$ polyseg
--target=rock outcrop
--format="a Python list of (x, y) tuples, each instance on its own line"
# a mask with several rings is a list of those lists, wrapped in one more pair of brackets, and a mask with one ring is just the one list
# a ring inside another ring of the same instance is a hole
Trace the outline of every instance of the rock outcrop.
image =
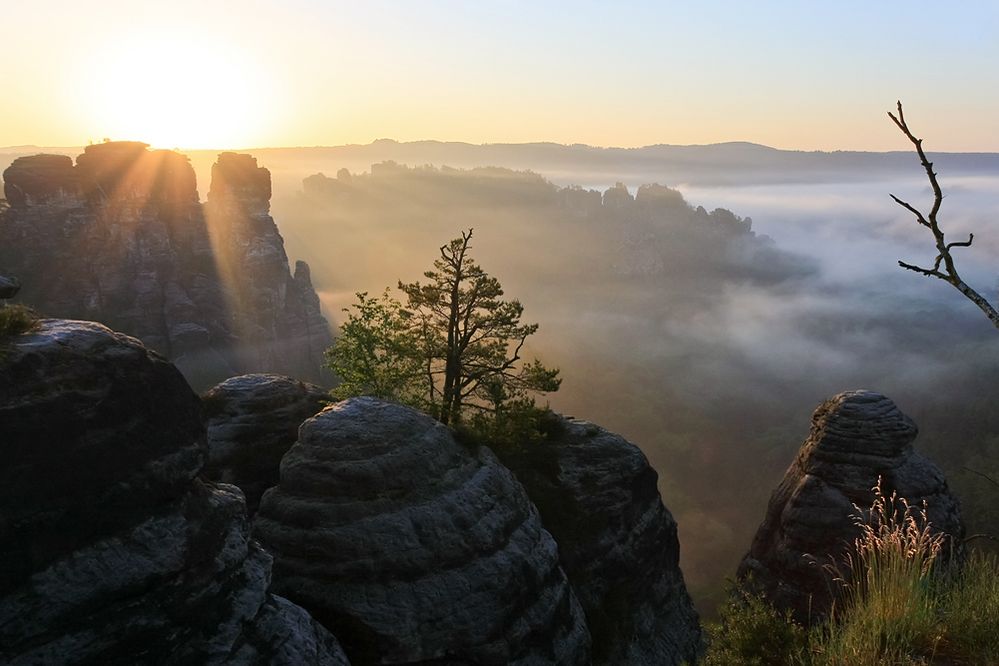
[(250, 539), (242, 493), (231, 485), (206, 485), (196, 479), (206, 454), (200, 401), (174, 366), (133, 339), (91, 322), (42, 320), (36, 330), (4, 340), (4, 353), (0, 361), (0, 449), (5, 463), (0, 467), (0, 662), (7, 664), (145, 663), (340, 664), (347, 662), (335, 639), (302, 609), (268, 592), (271, 558)]
[(870, 508), (875, 498), (873, 489), (879, 481), (885, 497), (895, 493), (917, 507), (925, 501), (931, 529), (949, 535), (951, 543), (959, 552), (964, 532), (958, 500), (950, 492), (943, 474), (933, 463), (915, 452), (912, 445), (919, 429), (888, 397), (867, 390), (841, 393), (820, 405), (813, 414), (811, 432), (771, 498), (764, 521), (755, 536), (750, 550), (739, 566), (739, 579), (748, 580), (780, 609), (790, 609), (800, 621), (809, 622), (826, 615), (832, 602), (831, 585), (825, 565), (842, 562), (859, 533), (854, 521), (858, 508)]
[(338, 636), (351, 659), (359, 663), (476, 663), (480, 664), (587, 663), (590, 641), (582, 610), (559, 565), (557, 547), (519, 483), (485, 447), (473, 454), (455, 442), (447, 428), (415, 410), (369, 398), (356, 398), (333, 405), (302, 424), (298, 440), (282, 461), (280, 484), (265, 493), (254, 523), (254, 534), (275, 557), (274, 590), (306, 608)]
[(320, 387), (278, 375), (253, 374), (230, 378), (209, 390), (203, 397), (207, 420), (208, 462), (203, 473), (210, 479), (238, 486), (246, 496), (247, 508), (251, 515), (255, 513), (263, 492), (278, 483), (280, 461), (297, 439), (299, 426), (308, 418), (320, 411), (329, 401), (329, 394)]
[(663, 504), (657, 487), (658, 477), (642, 452), (627, 440), (590, 423), (554, 416), (546, 428), (548, 441), (502, 451), (501, 459), (512, 469), (541, 513), (542, 521), (558, 542), (560, 561), (584, 609), (593, 641), (594, 664), (681, 664), (695, 661), (701, 643), (698, 618), (687, 592), (679, 566), (679, 548), (676, 523)]
[[(141, 339), (145, 344), (172, 359), (196, 387), (205, 387), (244, 371), (272, 371), (319, 380), (322, 350), (331, 338), (306, 270), (298, 280), (290, 274), (280, 236), (268, 216), (267, 232), (248, 245), (244, 237), (227, 232), (233, 223), (220, 219), (218, 234), (211, 233), (198, 193), (195, 174), (186, 156), (173, 151), (153, 150), (139, 142), (111, 142), (88, 146), (75, 164), (66, 156), (42, 155), (17, 158), (4, 173), (4, 188), (10, 207), (0, 213), (0, 271), (17, 274), (25, 284), (18, 298), (49, 316), (98, 320)], [(255, 182), (255, 194), (244, 196), (255, 215), (270, 195), (269, 177), (266, 188)], [(233, 197), (242, 196), (247, 187), (218, 185)], [(260, 326), (247, 332), (246, 321), (259, 322)], [(231, 178), (229, 170), (221, 169), (219, 179)], [(266, 270), (266, 278), (254, 275), (257, 270)], [(219, 163), (231, 160), (226, 153)]]
[(9, 299), (16, 296), (20, 289), (20, 283), (18, 279), (11, 276), (6, 276), (0, 275), (0, 299)]
[[(308, 265), (299, 260), (292, 276), (282, 238), (273, 219), (269, 214), (271, 190), (270, 172), (258, 166), (255, 158), (247, 154), (221, 153), (212, 170), (212, 183), (206, 208), (209, 229), (216, 247), (225, 249), (219, 255), (219, 265), (226, 292), (234, 307), (234, 330), (238, 339), (237, 350), (242, 366), (252, 368), (256, 371), (285, 373), (311, 380), (318, 380), (324, 352), (332, 342), (332, 336), (320, 310), (318, 297), (313, 288)], [(315, 368), (306, 374), (289, 372), (289, 368)]]

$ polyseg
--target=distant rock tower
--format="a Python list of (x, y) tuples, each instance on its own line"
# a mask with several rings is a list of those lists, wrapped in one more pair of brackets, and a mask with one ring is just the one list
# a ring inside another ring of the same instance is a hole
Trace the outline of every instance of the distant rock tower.
[(324, 351), (333, 342), (329, 327), (321, 313), (319, 300), (312, 286), (309, 266), (299, 260), (292, 276), (282, 238), (270, 213), (271, 182), (269, 170), (257, 166), (257, 160), (249, 155), (226, 152), (221, 154), (212, 169), (212, 181), (205, 209), (209, 231), (218, 260), (225, 293), (231, 302), (240, 365), (258, 372), (279, 372), (312, 381), (321, 380), (320, 372)]
[[(200, 204), (195, 174), (187, 157), (174, 151), (155, 150), (140, 142), (109, 142), (88, 146), (76, 161), (62, 155), (37, 155), (18, 158), (3, 173), (7, 209), (0, 208), (0, 272), (17, 275), (25, 283), (17, 298), (48, 316), (96, 320), (142, 340), (148, 346), (173, 360), (193, 385), (201, 389), (241, 372), (277, 372), (315, 381), (321, 379), (322, 352), (332, 338), (304, 263), (291, 275), (281, 236), (269, 215), (270, 175), (250, 156), (223, 152), (214, 168), (210, 204)], [(212, 212), (211, 224), (206, 224), (205, 210)]]

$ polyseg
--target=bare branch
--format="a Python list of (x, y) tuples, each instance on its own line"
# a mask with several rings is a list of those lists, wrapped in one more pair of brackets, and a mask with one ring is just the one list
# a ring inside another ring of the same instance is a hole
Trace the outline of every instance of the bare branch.
[(924, 226), (929, 227), (930, 225), (928, 221), (923, 217), (922, 213), (913, 207), (913, 206), (897, 197), (893, 193), (888, 195), (899, 205), (905, 208), (915, 215), (919, 223)]
[(949, 251), (952, 247), (969, 247), (972, 245), (974, 238), (974, 233), (970, 233), (968, 241), (964, 242), (954, 242), (948, 243), (944, 248)]
[(898, 260), (898, 265), (903, 268), (912, 271), (922, 274), (926, 276), (935, 277), (946, 280), (947, 276), (937, 270), (939, 261), (935, 265), (934, 269), (927, 269)]
[(933, 203), (929, 213), (925, 215), (913, 206), (892, 194), (892, 199), (915, 216), (918, 223), (930, 229), (938, 253), (932, 269), (928, 269), (901, 261), (897, 262), (901, 268), (940, 279), (952, 285), (982, 311), (995, 327), (999, 329), (999, 313), (991, 303), (963, 281), (958, 272), (951, 251), (954, 247), (971, 247), (975, 235), (969, 234), (968, 241), (947, 243), (944, 231), (940, 228), (937, 217), (943, 200), (943, 193), (933, 169), (933, 163), (929, 161), (922, 147), (922, 139), (917, 138), (910, 129), (905, 119), (901, 102), (897, 104), (897, 114), (888, 111), (888, 116), (913, 145), (926, 174), (934, 196)]

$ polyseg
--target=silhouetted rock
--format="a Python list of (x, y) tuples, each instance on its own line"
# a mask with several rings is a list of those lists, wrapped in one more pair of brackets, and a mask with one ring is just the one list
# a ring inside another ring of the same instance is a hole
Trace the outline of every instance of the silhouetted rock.
[(255, 513), (263, 492), (278, 483), (281, 458), (296, 441), (299, 427), (303, 421), (319, 412), (328, 402), (328, 393), (320, 387), (282, 376), (257, 374), (231, 378), (210, 389), (203, 397), (207, 415), (208, 463), (204, 471), (208, 478), (239, 486), (244, 492), (249, 513)]
[(21, 286), (19, 281), (16, 277), (0, 275), (0, 299), (10, 299), (17, 295)]
[[(224, 154), (220, 161), (217, 199), (239, 202), (238, 212), (220, 218), (218, 239), (210, 237), (189, 158), (173, 151), (151, 151), (140, 142), (109, 142), (88, 146), (74, 167), (68, 156), (40, 155), (16, 159), (4, 173), (5, 189), (12, 207), (0, 213), (0, 266), (25, 280), (18, 298), (49, 315), (100, 321), (134, 336), (174, 361), (191, 382), (202, 388), (244, 371), (273, 371), (318, 380), (322, 353), (331, 335), (309, 279), (294, 280), (289, 271), (281, 238), (267, 212), (270, 194), (269, 173), (256, 169), (253, 157)], [(260, 214), (267, 218), (241, 224), (233, 221)]]
[(606, 190), (603, 195), (603, 206), (610, 208), (618, 208), (630, 205), (634, 200), (634, 196), (630, 194), (627, 187), (622, 182), (617, 182), (613, 187)]
[(772, 494), (765, 518), (739, 568), (739, 579), (751, 578), (753, 584), (779, 608), (791, 609), (799, 620), (808, 621), (824, 616), (830, 608), (831, 599), (829, 574), (824, 565), (842, 562), (860, 532), (854, 522), (855, 506), (869, 510), (874, 500), (874, 489), (880, 477), (883, 495), (895, 493), (917, 507), (925, 501), (931, 529), (951, 536), (950, 544), (960, 550), (964, 532), (958, 500), (950, 492), (942, 472), (931, 462), (914, 451), (912, 444), (919, 432), (916, 426), (888, 397), (869, 391), (844, 392), (822, 403), (813, 414), (811, 432), (777, 490)]
[(541, 513), (543, 523), (556, 539), (563, 567), (585, 611), (593, 642), (593, 662), (600, 664), (681, 664), (694, 661), (700, 648), (700, 627), (679, 567), (679, 547), (676, 524), (659, 497), (658, 476), (639, 449), (621, 437), (589, 423), (555, 416), (547, 428), (550, 438), (543, 443), (504, 450), (501, 458), (514, 472)]
[(12, 207), (21, 208), (32, 205), (55, 203), (78, 205), (80, 193), (79, 182), (70, 157), (61, 155), (35, 155), (15, 159), (3, 173), (5, 197)]
[(271, 192), (270, 172), (257, 166), (256, 158), (244, 154), (222, 153), (212, 170), (213, 178), (206, 210), (210, 232), (219, 251), (219, 265), (227, 293), (233, 304), (234, 328), (239, 340), (237, 348), (242, 367), (252, 368), (257, 371), (286, 373), (312, 381), (320, 381), (324, 352), (332, 342), (331, 332), (320, 311), (319, 300), (312, 286), (307, 264), (298, 261), (294, 278), (291, 273), (282, 237), (268, 212)]
[(6, 664), (149, 663), (240, 663), (325, 664), (346, 663), (335, 640), (301, 609), (268, 593), (271, 558), (250, 540), (242, 493), (231, 485), (205, 485), (195, 479), (206, 455), (200, 402), (175, 367), (131, 338), (90, 322), (43, 320), (37, 330), (8, 339), (0, 363), (0, 448), (5, 463), (0, 467), (0, 661)]
[(590, 640), (583, 613), (558, 563), (557, 547), (519, 483), (485, 448), (473, 454), (455, 442), (447, 428), (415, 410), (369, 398), (356, 398), (333, 405), (302, 425), (298, 440), (282, 461), (280, 484), (265, 493), (254, 523), (254, 534), (275, 557), (274, 590), (303, 606), (339, 636), (350, 658), (360, 663), (541, 663), (586, 664)]

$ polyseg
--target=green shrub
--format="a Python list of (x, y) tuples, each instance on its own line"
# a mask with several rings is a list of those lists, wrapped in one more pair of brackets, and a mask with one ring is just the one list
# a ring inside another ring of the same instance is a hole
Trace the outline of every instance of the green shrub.
[(779, 666), (805, 663), (808, 635), (805, 629), (793, 620), (789, 611), (780, 612), (761, 596), (737, 587), (730, 595), (727, 602), (720, 610), (718, 622), (708, 626), (708, 650), (702, 663), (706, 666)]
[(856, 521), (861, 532), (845, 562), (845, 572), (834, 568), (843, 587), (839, 607), (826, 627), (813, 641), (819, 663), (865, 665), (922, 663), (918, 655), (933, 655), (941, 640), (941, 627), (937, 612), (937, 579), (934, 568), (944, 543), (944, 536), (931, 531), (925, 508), (917, 509), (893, 493), (889, 498), (883, 495), (879, 482), (875, 489), (875, 501), (868, 512), (857, 507)]
[(944, 566), (939, 558), (946, 537), (931, 532), (925, 509), (916, 509), (897, 496), (884, 497), (879, 486), (870, 511), (858, 511), (857, 519), (861, 532), (849, 557), (838, 567), (830, 567), (842, 590), (830, 619), (807, 632), (760, 597), (738, 592), (721, 610), (719, 624), (709, 628), (710, 644), (704, 663), (714, 665), (799, 664), (811, 666), (914, 666), (918, 664), (999, 664), (999, 557), (975, 552), (962, 567), (952, 562)]
[(976, 552), (970, 556), (962, 572), (941, 589), (939, 611), (946, 631), (942, 648), (948, 655), (967, 660), (971, 663), (992, 664), (999, 663), (999, 558), (994, 553), (988, 554)]
[(0, 307), (0, 338), (12, 337), (29, 332), (37, 328), (40, 317), (35, 311), (28, 307), (20, 304), (14, 304)]

